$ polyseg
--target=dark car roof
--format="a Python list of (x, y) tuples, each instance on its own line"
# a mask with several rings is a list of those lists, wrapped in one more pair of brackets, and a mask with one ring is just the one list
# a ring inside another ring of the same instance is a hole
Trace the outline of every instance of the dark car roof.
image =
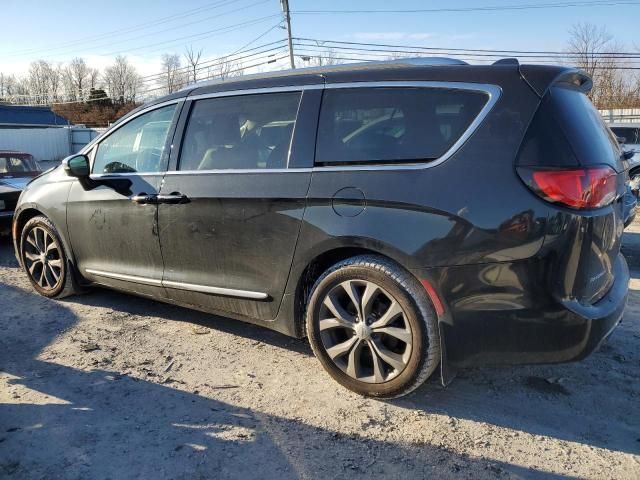
[(586, 78), (584, 73), (570, 67), (542, 65), (520, 65), (516, 59), (506, 59), (490, 65), (471, 65), (459, 60), (435, 57), (421, 57), (375, 62), (356, 63), (285, 70), (253, 74), (219, 80), (199, 82), (174, 93), (153, 100), (134, 110), (121, 119), (118, 123), (144, 108), (172, 100), (196, 95), (238, 90), (339, 83), (387, 81), (423, 81), (497, 83), (506, 75), (522, 75), (529, 85), (539, 96), (543, 95), (547, 88), (559, 78), (564, 76), (573, 75)]
[(0, 150), (0, 155), (10, 155), (8, 154), (19, 156), (32, 156), (32, 155), (26, 152), (10, 150)]

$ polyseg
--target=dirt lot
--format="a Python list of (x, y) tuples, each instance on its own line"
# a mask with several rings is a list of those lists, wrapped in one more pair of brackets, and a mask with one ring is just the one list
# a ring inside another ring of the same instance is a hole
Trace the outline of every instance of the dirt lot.
[(575, 365), (466, 370), (448, 387), (443, 389), (435, 378), (408, 398), (387, 402), (363, 399), (341, 388), (324, 373), (304, 341), (293, 340), (261, 328), (104, 290), (62, 301), (47, 300), (34, 294), (16, 263), (7, 239), (0, 241), (0, 477), (13, 479), (238, 478), (286, 479), (291, 478), (640, 478), (640, 247), (640, 223), (625, 234), (625, 252), (636, 271), (631, 282), (631, 298), (623, 323), (598, 353)]

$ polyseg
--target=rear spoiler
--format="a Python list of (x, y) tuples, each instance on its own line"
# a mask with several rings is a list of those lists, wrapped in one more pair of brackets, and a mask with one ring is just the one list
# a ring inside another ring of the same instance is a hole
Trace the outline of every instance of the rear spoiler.
[(520, 76), (540, 99), (546, 94), (551, 86), (561, 84), (567, 85), (576, 88), (585, 93), (589, 92), (594, 85), (591, 78), (585, 71), (572, 67), (534, 65), (521, 65), (517, 59), (513, 58), (507, 58), (495, 62), (494, 65), (512, 65), (517, 67)]

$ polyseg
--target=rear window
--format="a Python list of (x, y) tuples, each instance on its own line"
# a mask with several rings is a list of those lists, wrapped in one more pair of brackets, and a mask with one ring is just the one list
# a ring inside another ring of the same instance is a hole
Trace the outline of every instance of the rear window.
[(430, 88), (386, 88), (329, 89), (324, 92), (320, 118), (316, 151), (316, 164), (324, 165), (376, 163), (407, 163), (429, 161), (441, 157), (460, 138), (480, 112), (489, 99), (488, 95), (482, 92), (454, 89)]
[(611, 127), (612, 132), (618, 137), (625, 140), (624, 141), (625, 144), (640, 144), (640, 128), (628, 127)]

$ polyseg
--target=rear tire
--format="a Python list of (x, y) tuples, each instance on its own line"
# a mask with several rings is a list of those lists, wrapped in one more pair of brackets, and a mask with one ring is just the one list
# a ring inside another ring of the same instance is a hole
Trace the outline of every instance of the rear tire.
[(23, 268), (35, 290), (41, 295), (51, 298), (62, 298), (77, 293), (74, 282), (72, 267), (59, 234), (52, 222), (46, 216), (40, 215), (29, 220), (22, 230), (20, 241), (20, 255)]
[(328, 373), (341, 385), (361, 395), (380, 398), (392, 398), (406, 395), (422, 384), (435, 370), (440, 360), (440, 345), (436, 314), (423, 288), (412, 274), (386, 258), (374, 255), (362, 255), (345, 260), (328, 269), (315, 283), (307, 306), (306, 319), (307, 334), (314, 353)]

